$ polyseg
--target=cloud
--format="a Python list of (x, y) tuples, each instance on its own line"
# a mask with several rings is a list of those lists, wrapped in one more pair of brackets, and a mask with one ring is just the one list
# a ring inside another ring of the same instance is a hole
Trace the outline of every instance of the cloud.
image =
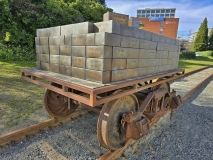
[(147, 1), (139, 0), (106, 0), (107, 6), (114, 9), (115, 12), (126, 14), (130, 15), (132, 17), (136, 17), (136, 10), (140, 8), (176, 8), (176, 18), (180, 18), (179, 26), (178, 31), (178, 35), (182, 36), (187, 39), (190, 32), (194, 32), (198, 30), (205, 17), (207, 17), (208, 23), (208, 27), (211, 28), (213, 27), (213, 17), (211, 13), (212, 13), (213, 7), (211, 0), (182, 0), (178, 1), (164, 0), (151, 0)]

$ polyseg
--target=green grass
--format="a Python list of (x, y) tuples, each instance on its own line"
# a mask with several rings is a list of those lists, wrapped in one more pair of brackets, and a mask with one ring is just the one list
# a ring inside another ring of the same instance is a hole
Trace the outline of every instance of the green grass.
[(0, 60), (0, 118), (0, 130), (3, 124), (5, 126), (4, 127), (17, 125), (18, 121), (26, 119), (28, 116), (36, 110), (42, 107), (42, 97), (44, 90), (43, 88), (21, 79), (20, 74), (20, 70), (23, 68), (35, 68), (35, 62), (1, 62)]
[(184, 68), (186, 72), (188, 72), (201, 68), (208, 66), (213, 65), (213, 57), (211, 57), (211, 51), (206, 51), (202, 52), (199, 52), (202, 56), (195, 57), (197, 58), (193, 60), (180, 60), (179, 63), (179, 68)]

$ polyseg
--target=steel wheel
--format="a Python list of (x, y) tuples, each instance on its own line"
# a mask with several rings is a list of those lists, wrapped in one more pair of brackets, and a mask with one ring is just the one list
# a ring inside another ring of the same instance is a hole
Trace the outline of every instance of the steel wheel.
[[(63, 118), (68, 116), (73, 113), (78, 106), (77, 105), (70, 102), (70, 110), (68, 107), (68, 98), (60, 94), (50, 90), (46, 89), (44, 94), (44, 98), (43, 100), (44, 106), (47, 112), (52, 116), (56, 118)], [(61, 86), (57, 84), (53, 83), (50, 84), (56, 87), (61, 88)]]
[[(164, 88), (168, 90), (169, 94), (170, 92), (170, 84), (168, 82), (164, 82), (166, 83), (163, 83), (154, 87), (153, 90), (156, 90), (160, 88)], [(156, 80), (159, 81), (163, 79), (161, 79)]]
[[(104, 148), (113, 149), (111, 150), (116, 150), (124, 146), (126, 142), (125, 135), (125, 131), (122, 127), (121, 124), (121, 120), (122, 116), (124, 113), (128, 113), (132, 110), (134, 114), (138, 109), (138, 101), (135, 95), (130, 95), (117, 99), (105, 104), (102, 109), (98, 119), (97, 128), (97, 136), (100, 143)], [(119, 90), (115, 93), (120, 92)]]

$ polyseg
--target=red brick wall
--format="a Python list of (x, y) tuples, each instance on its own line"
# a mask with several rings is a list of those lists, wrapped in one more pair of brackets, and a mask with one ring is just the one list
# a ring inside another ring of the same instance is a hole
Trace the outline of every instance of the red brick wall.
[(136, 18), (138, 17), (134, 18), (146, 26), (142, 29), (155, 33), (160, 34), (160, 28), (164, 29), (163, 30), (162, 35), (172, 38), (176, 38), (177, 36), (178, 27), (179, 23), (179, 18), (165, 18), (164, 20), (164, 24), (161, 28), (160, 23), (160, 21), (155, 22), (151, 22), (150, 23), (149, 18)]

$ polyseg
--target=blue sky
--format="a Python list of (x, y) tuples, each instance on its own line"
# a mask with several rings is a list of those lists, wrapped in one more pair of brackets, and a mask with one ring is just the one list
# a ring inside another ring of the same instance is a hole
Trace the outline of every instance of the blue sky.
[(189, 34), (195, 32), (199, 29), (200, 25), (203, 21), (205, 17), (207, 18), (208, 22), (208, 28), (213, 28), (213, 0), (106, 0), (106, 2), (107, 6), (115, 10), (114, 11), (114, 12), (126, 14), (130, 15), (130, 17), (136, 17), (136, 10), (139, 8), (176, 8), (176, 18), (180, 18), (178, 32), (178, 36), (180, 36), (186, 39), (188, 39)]

